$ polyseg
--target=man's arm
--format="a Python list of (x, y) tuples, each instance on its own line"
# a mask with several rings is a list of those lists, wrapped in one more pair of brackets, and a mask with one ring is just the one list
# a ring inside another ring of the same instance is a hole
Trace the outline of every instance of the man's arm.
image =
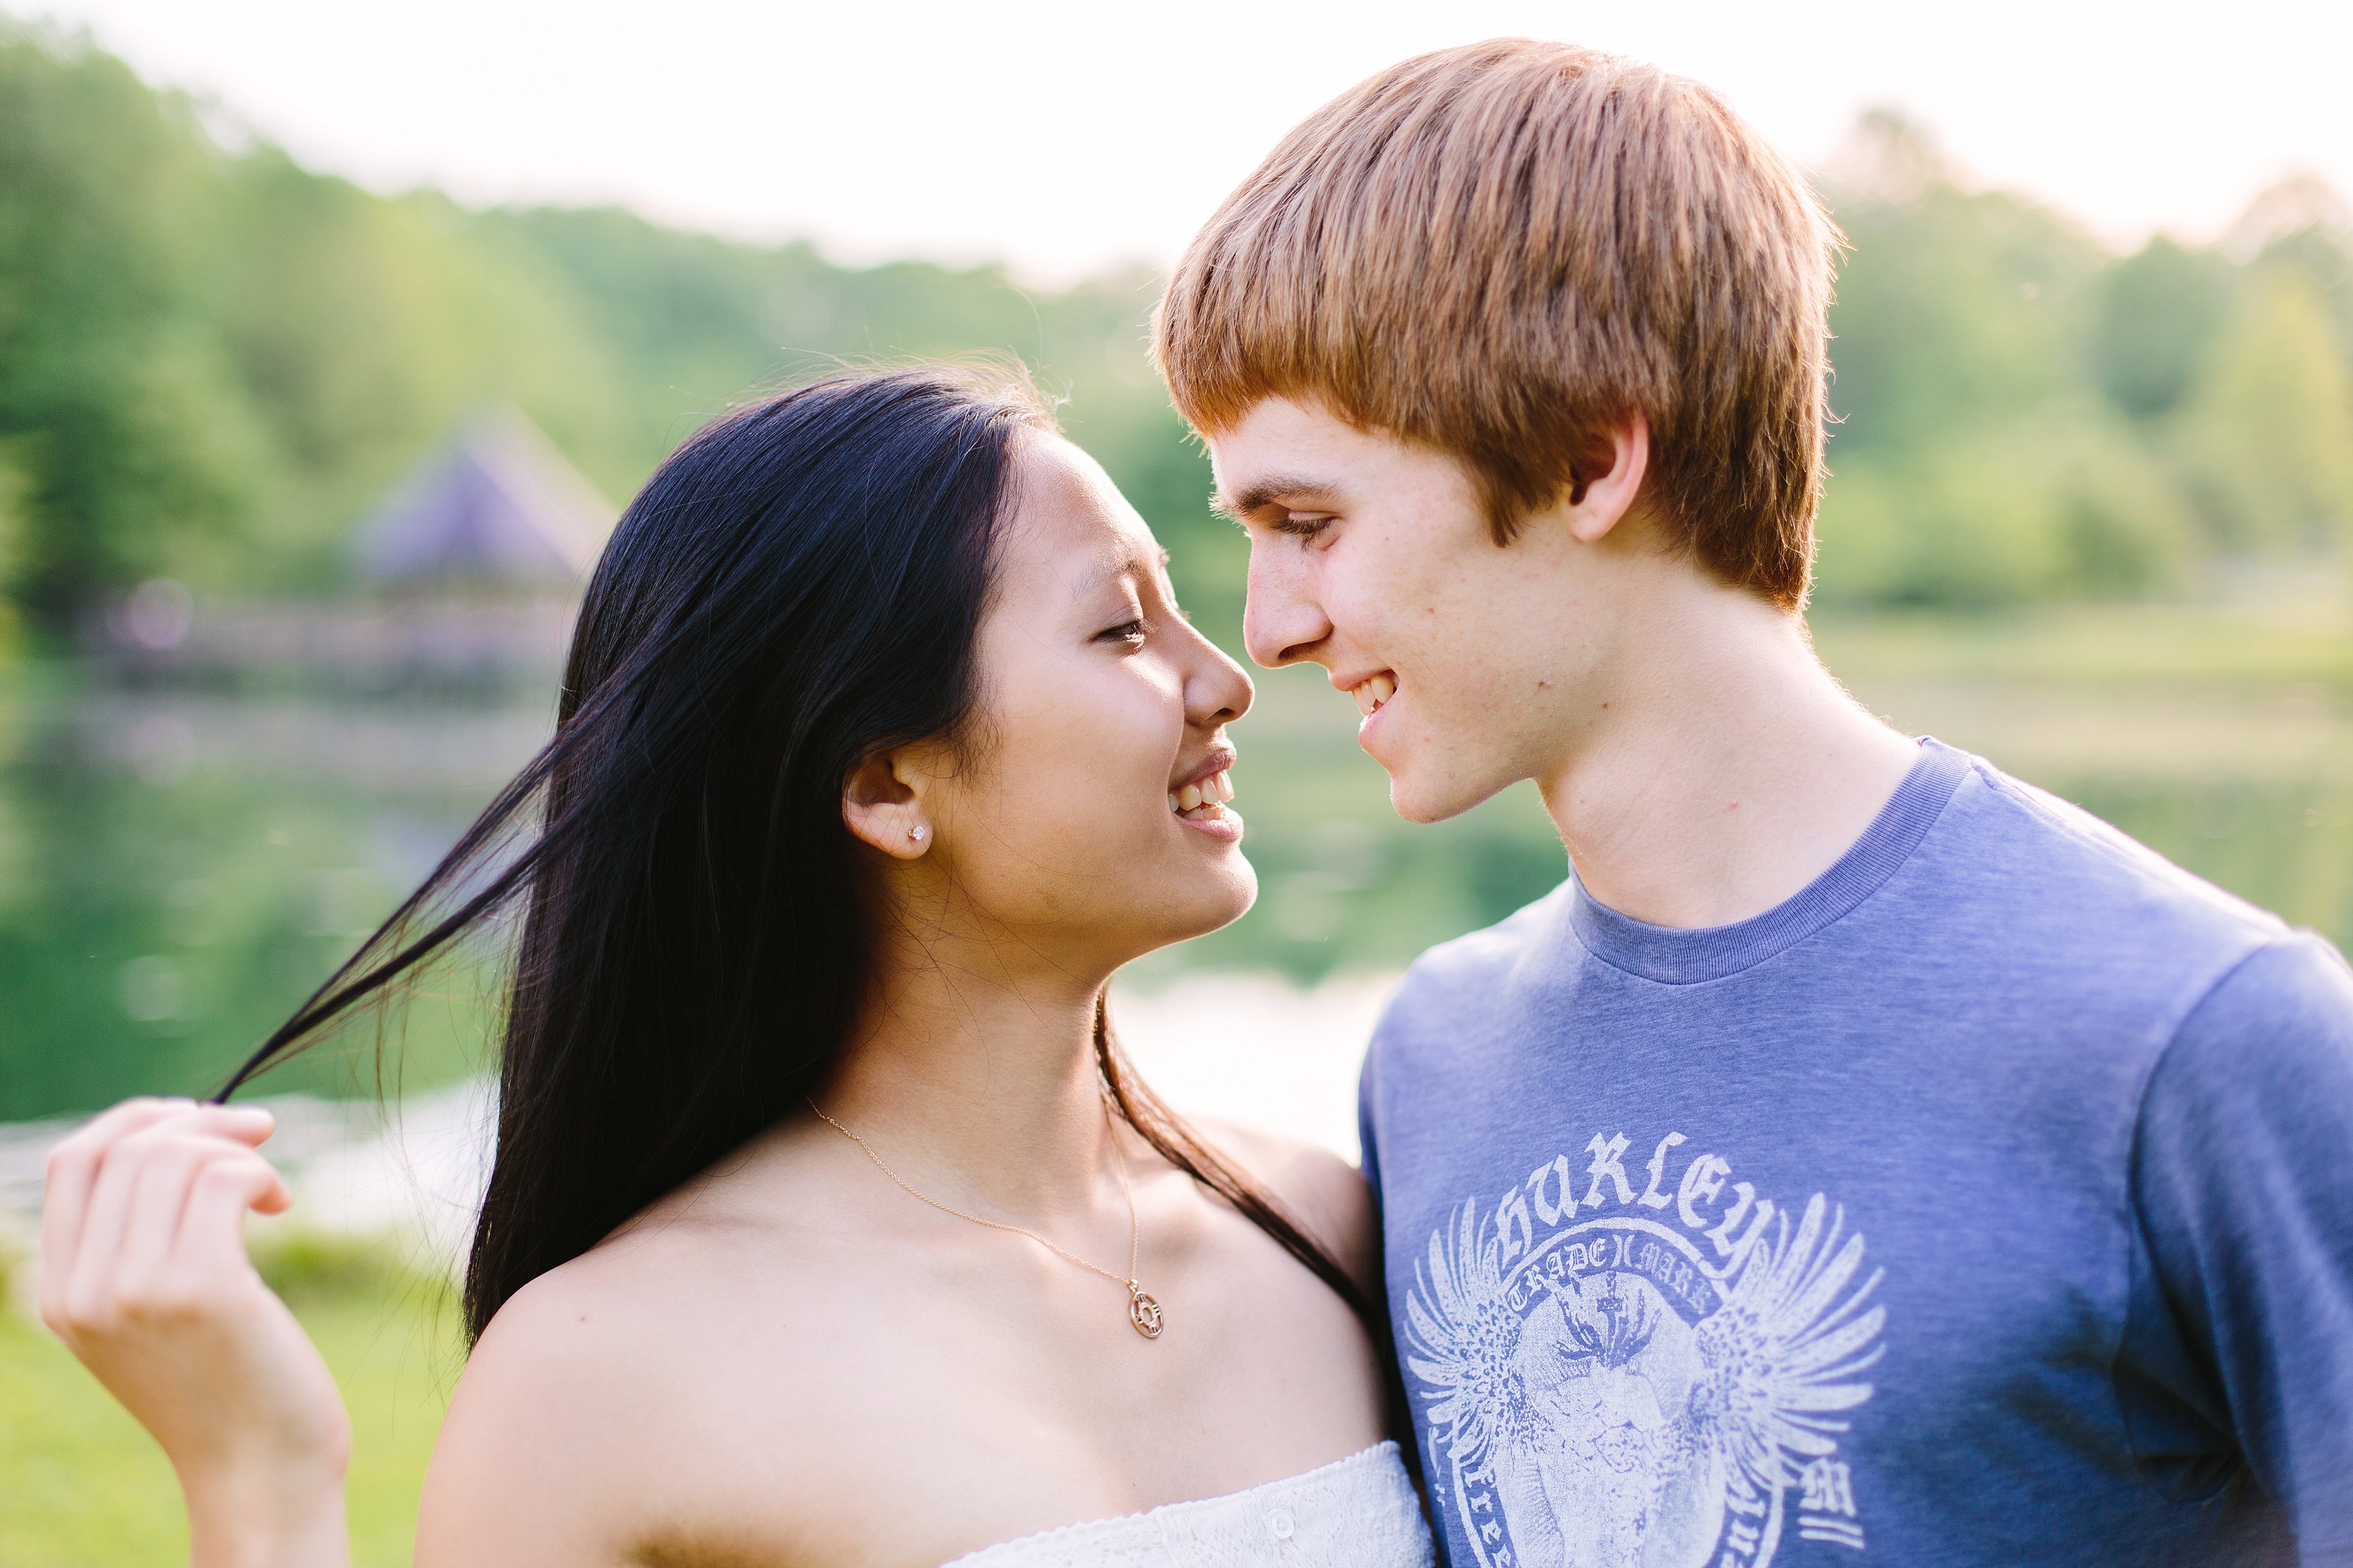
[(2264, 947), (2220, 984), (2189, 1016), (2147, 1084), (2133, 1167), (2134, 1196), (2158, 1301), (2145, 1304), (2175, 1325), (2206, 1393), (2189, 1403), (2215, 1407), (2260, 1486), (2286, 1508), (2306, 1563), (2353, 1563), (2353, 973), (2324, 941), (2303, 935)]

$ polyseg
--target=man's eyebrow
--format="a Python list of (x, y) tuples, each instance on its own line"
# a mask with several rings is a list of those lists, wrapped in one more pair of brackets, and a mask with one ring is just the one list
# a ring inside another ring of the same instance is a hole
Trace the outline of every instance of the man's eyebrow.
[(1239, 521), (1282, 499), (1311, 496), (1328, 497), (1336, 487), (1330, 479), (1318, 476), (1280, 473), (1268, 476), (1230, 496), (1221, 490), (1212, 496), (1210, 503), (1213, 511)]

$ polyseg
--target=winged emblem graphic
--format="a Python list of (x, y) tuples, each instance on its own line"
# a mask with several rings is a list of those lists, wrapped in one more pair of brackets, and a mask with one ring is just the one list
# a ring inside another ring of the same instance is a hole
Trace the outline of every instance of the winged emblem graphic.
[[(1769, 1563), (1780, 1534), (1782, 1497), (1805, 1462), (1834, 1453), (1851, 1411), (1873, 1394), (1862, 1374), (1881, 1358), (1884, 1310), (1870, 1302), (1882, 1274), (1862, 1275), (1864, 1238), (1818, 1193), (1795, 1220), (1784, 1210), (1730, 1258), (1712, 1265), (1693, 1240), (1648, 1218), (1619, 1215), (1568, 1228), (1533, 1248), (1514, 1248), (1473, 1199), (1430, 1242), (1407, 1300), (1407, 1363), (1424, 1398), (1438, 1470), (1452, 1472), (1456, 1500), (1487, 1568), (1626, 1568), (1711, 1563), (1725, 1542), (1758, 1568)], [(1571, 1268), (1546, 1256), (1573, 1245)], [(1662, 1289), (1661, 1279), (1692, 1280), (1689, 1289)]]

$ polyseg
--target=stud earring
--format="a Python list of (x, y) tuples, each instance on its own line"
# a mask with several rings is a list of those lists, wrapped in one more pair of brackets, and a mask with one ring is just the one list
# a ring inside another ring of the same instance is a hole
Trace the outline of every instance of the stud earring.
[(927, 828), (920, 824), (911, 827), (908, 831), (908, 836), (910, 839), (919, 843), (923, 842), (927, 833)]

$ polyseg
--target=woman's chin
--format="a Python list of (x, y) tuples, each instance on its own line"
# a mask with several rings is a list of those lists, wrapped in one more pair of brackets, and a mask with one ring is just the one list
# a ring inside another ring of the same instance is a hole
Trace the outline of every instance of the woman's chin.
[(1259, 888), (1254, 868), (1236, 848), (1202, 874), (1187, 879), (1184, 888), (1170, 887), (1166, 897), (1155, 903), (1151, 952), (1205, 935), (1234, 923), (1253, 906)]

